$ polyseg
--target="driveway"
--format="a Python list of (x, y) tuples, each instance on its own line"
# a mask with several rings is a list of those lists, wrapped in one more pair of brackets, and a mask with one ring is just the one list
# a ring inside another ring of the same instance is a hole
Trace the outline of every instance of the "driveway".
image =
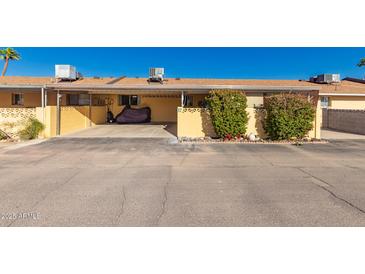
[(337, 141), (327, 144), (310, 144), (299, 146), (285, 145), (217, 144), (187, 145), (169, 144), (167, 139), (152, 138), (148, 139), (106, 138), (57, 138), (38, 144), (9, 151), (0, 151), (0, 226), (7, 226), (365, 226), (365, 142), (361, 140), (349, 141)]
[(149, 123), (147, 124), (121, 124), (123, 125), (114, 124), (98, 125), (91, 128), (85, 129), (72, 133), (66, 135), (63, 137), (80, 138), (144, 138), (172, 138), (176, 139), (176, 129), (177, 131), (176, 123)]

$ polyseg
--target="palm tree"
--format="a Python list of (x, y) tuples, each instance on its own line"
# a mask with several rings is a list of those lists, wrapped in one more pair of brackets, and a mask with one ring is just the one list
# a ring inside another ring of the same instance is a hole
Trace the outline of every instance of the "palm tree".
[(359, 67), (365, 66), (365, 58), (361, 58), (363, 59), (360, 59), (360, 62), (358, 64)]
[(9, 60), (19, 60), (20, 58), (20, 54), (15, 51), (15, 50), (11, 48), (8, 48), (0, 50), (0, 59), (5, 60), (5, 63), (3, 68), (2, 75), (0, 76), (4, 76), (7, 70), (9, 62)]

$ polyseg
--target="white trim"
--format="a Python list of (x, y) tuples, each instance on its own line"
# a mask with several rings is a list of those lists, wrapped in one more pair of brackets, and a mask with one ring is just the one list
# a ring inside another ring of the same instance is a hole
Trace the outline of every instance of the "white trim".
[(335, 93), (319, 93), (319, 96), (351, 96), (349, 97), (353, 96), (360, 97), (365, 97), (365, 93), (363, 94), (351, 94)]

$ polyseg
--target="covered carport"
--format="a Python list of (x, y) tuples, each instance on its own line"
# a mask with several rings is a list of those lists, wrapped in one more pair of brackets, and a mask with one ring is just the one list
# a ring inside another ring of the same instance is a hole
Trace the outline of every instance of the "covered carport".
[[(58, 134), (64, 137), (81, 138), (176, 138), (177, 134), (177, 108), (185, 105), (189, 96), (197, 94), (204, 96), (209, 92), (207, 88), (195, 90), (195, 88), (184, 86), (167, 87), (160, 84), (153, 84), (140, 86), (138, 85), (92, 85), (88, 86), (84, 85), (74, 85), (70, 83), (59, 83), (52, 85), (48, 85), (47, 88), (50, 93), (56, 93), (60, 99), (64, 94), (81, 93), (86, 93), (89, 97), (89, 119), (95, 117), (93, 110), (101, 105), (105, 106), (105, 119), (100, 119), (100, 111), (98, 117), (98, 123), (87, 123), (87, 128), (81, 128), (72, 132), (62, 133), (62, 120), (65, 117), (62, 112), (61, 104), (57, 105), (57, 123), (57, 130)], [(146, 107), (151, 107), (151, 122), (140, 124), (108, 124), (106, 120), (106, 112), (111, 111), (115, 117), (122, 111), (124, 106), (120, 104), (120, 96), (138, 96), (141, 101), (135, 108)]]

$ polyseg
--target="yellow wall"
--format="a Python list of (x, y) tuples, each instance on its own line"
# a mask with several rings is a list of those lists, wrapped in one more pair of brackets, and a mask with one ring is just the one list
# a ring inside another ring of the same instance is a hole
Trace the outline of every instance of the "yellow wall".
[(36, 108), (37, 118), (40, 121), (45, 125), (45, 129), (42, 134), (42, 138), (43, 137), (47, 138), (56, 136), (57, 117), (57, 113), (56, 106), (48, 106), (43, 109), (44, 108), (38, 107)]
[(11, 93), (5, 92), (7, 93), (3, 92), (0, 92), (0, 107), (4, 108), (9, 107), (13, 106), (12, 105), (12, 100)]
[[(176, 110), (179, 105), (180, 107), (181, 101), (180, 96), (168, 96), (170, 95), (162, 96), (156, 96), (140, 95), (140, 104), (137, 106), (132, 106), (133, 108), (150, 107), (151, 109), (151, 118), (152, 122), (176, 122), (177, 120)], [(122, 111), (124, 107), (118, 104), (118, 95), (114, 94), (115, 95), (94, 95), (95, 99), (99, 97), (102, 100), (109, 98), (114, 102), (110, 107), (110, 109), (113, 113), (114, 116), (118, 115)]]
[(90, 111), (89, 106), (61, 106), (61, 120), (60, 131), (61, 135), (69, 133), (95, 125), (100, 124), (104, 124), (106, 120), (106, 110), (104, 106), (92, 106)]
[(23, 94), (24, 106), (27, 107), (37, 107), (41, 106), (41, 95), (38, 91), (37, 93), (25, 93)]
[(106, 113), (107, 111), (105, 106), (92, 106), (91, 109), (91, 118), (92, 125), (97, 125), (106, 123)]
[(322, 116), (322, 110), (320, 106), (321, 103), (320, 100), (318, 100), (316, 110), (316, 116), (314, 121), (313, 122), (313, 128), (308, 134), (309, 138), (314, 138), (319, 139), (321, 138), (321, 134)]
[(177, 107), (177, 115), (178, 119), (177, 124), (177, 137), (205, 137), (207, 136), (214, 137), (216, 136), (210, 117), (208, 110), (203, 108), (187, 108)]
[(330, 102), (330, 108), (339, 109), (365, 109), (365, 95), (364, 97), (346, 96), (329, 96)]
[[(216, 135), (210, 117), (209, 113), (206, 109), (196, 108), (183, 108), (179, 107), (177, 111), (178, 116), (177, 129), (177, 133), (178, 137), (191, 137), (196, 138), (209, 136), (214, 138)], [(262, 112), (258, 111), (254, 108), (247, 108), (246, 110), (249, 115), (249, 119), (246, 133), (248, 134), (253, 133), (261, 138), (266, 138), (267, 136), (263, 128), (263, 116)], [(320, 139), (320, 125), (322, 112), (320, 108), (317, 108), (315, 121), (313, 123), (314, 129), (308, 133), (310, 138), (315, 138)]]
[[(60, 131), (61, 135), (73, 132), (79, 130), (83, 129), (100, 124), (104, 124), (106, 119), (106, 110), (105, 106), (92, 106), (91, 110), (90, 112), (89, 106), (61, 106), (61, 120)], [(43, 133), (43, 137), (52, 137), (56, 136), (57, 124), (57, 106), (47, 106), (43, 115), (43, 110), (41, 107), (37, 107), (36, 110), (37, 115), (36, 116), (38, 120), (45, 124), (45, 129)]]
[(118, 103), (118, 95), (114, 94), (108, 94), (106, 95), (93, 95), (93, 97), (96, 101), (98, 97), (101, 101), (103, 101), (107, 99), (112, 101), (112, 105), (110, 106), (109, 107), (113, 114), (115, 116), (121, 112), (123, 108), (123, 106), (119, 106)]
[(181, 101), (180, 97), (171, 97), (173, 98), (167, 97), (155, 97), (141, 96), (141, 103), (140, 107), (147, 106), (151, 108), (151, 121), (154, 122), (176, 122), (177, 120), (177, 115), (176, 110), (179, 105), (180, 107)]
[[(0, 107), (41, 107), (41, 92), (4, 92), (0, 91)], [(22, 106), (16, 106), (12, 105), (12, 94), (14, 93), (22, 93), (23, 95), (24, 105)], [(52, 106), (56, 106), (56, 100), (57, 96), (56, 92), (52, 92), (48, 91), (47, 94), (47, 105)], [(66, 105), (67, 103), (67, 97), (65, 93), (61, 98), (61, 105)]]
[[(140, 95), (140, 104), (137, 106), (132, 106), (133, 108), (150, 107), (151, 109), (151, 118), (152, 122), (177, 122), (177, 115), (176, 110), (181, 104), (181, 95), (160, 95)], [(112, 110), (114, 116), (118, 115), (123, 109), (125, 107), (118, 104), (118, 94), (105, 94), (103, 95), (93, 95), (94, 100), (97, 101), (99, 98), (101, 102), (109, 98), (112, 102), (112, 105), (108, 107)], [(204, 94), (193, 94), (193, 105), (198, 108), (198, 103), (203, 100), (208, 95)]]
[[(213, 136), (215, 135), (209, 114), (206, 110), (198, 108), (180, 108), (181, 100), (180, 96), (172, 95), (159, 95), (154, 96), (142, 95), (139, 107), (148, 106), (151, 108), (153, 122), (178, 122), (178, 137), (196, 137)], [(104, 124), (106, 119), (106, 106), (92, 106), (90, 111), (89, 106), (63, 106), (61, 109), (61, 134), (65, 134), (91, 126), (99, 124)], [(248, 106), (247, 111), (249, 115), (247, 134), (252, 132), (262, 138), (266, 137), (262, 123), (262, 115), (252, 106), (262, 104), (263, 97), (258, 95), (251, 94), (247, 96)], [(45, 108), (44, 114), (42, 108), (37, 107), (37, 118), (47, 126), (44, 132), (44, 137), (51, 137), (56, 135), (57, 113), (55, 105), (51, 106), (50, 105)], [(123, 107), (118, 105), (118, 95), (93, 95), (93, 98), (102, 100), (108, 97), (114, 101), (111, 109), (114, 115), (119, 114)], [(318, 106), (314, 124), (314, 129), (309, 133), (310, 137), (320, 138), (321, 115), (322, 111)], [(40, 100), (40, 94), (32, 93), (28, 93), (24, 98), (24, 103), (28, 106), (35, 106)], [(11, 93), (0, 93), (0, 105), (11, 105)], [(331, 102), (341, 102), (345, 101), (344, 105), (349, 105), (353, 108), (356, 105), (347, 97), (339, 97)], [(203, 100), (207, 95), (193, 95), (193, 105), (198, 105), (199, 101)], [(52, 104), (56, 102), (56, 94), (48, 92), (48, 103)], [(352, 97), (351, 100), (356, 100), (356, 103), (361, 104), (363, 99)], [(66, 95), (62, 99), (64, 105), (66, 102)], [(319, 100), (318, 105), (321, 105)]]
[[(246, 94), (247, 102), (248, 107), (252, 107), (262, 105), (263, 103), (263, 97), (261, 92), (261, 94), (253, 93), (248, 93), (250, 94)], [(193, 100), (193, 107), (199, 107), (199, 102), (204, 100), (208, 95), (209, 94), (194, 94), (193, 96), (192, 94)], [(179, 100), (179, 105), (180, 103), (180, 98)]]
[(78, 130), (86, 128), (90, 126), (89, 113), (89, 107), (87, 106), (76, 106), (68, 107), (63, 106), (62, 108), (61, 106), (61, 120), (60, 133), (61, 135), (69, 133)]
[(263, 116), (262, 111), (256, 111), (258, 110), (252, 107), (247, 107), (246, 110), (249, 116), (246, 133), (248, 134), (252, 133), (260, 137), (260, 138), (264, 138), (267, 137), (267, 136), (263, 128)]
[[(209, 110), (202, 108), (183, 108), (179, 107), (177, 111), (178, 115), (177, 132), (178, 137), (208, 137), (206, 136), (215, 137), (216, 135), (210, 117)], [(249, 115), (249, 119), (247, 127), (247, 134), (252, 133), (256, 134), (262, 138), (267, 137), (263, 129), (262, 120), (262, 115), (253, 108), (247, 108), (246, 110)]]
[(263, 95), (262, 93), (260, 94), (247, 94), (246, 96), (247, 100), (247, 104), (248, 108), (254, 108), (255, 106), (257, 107), (263, 105)]
[[(0, 92), (0, 107), (37, 107), (41, 106), (41, 96), (40, 92)], [(12, 94), (14, 93), (22, 93), (23, 95), (24, 105), (20, 106), (15, 105), (12, 105)]]

